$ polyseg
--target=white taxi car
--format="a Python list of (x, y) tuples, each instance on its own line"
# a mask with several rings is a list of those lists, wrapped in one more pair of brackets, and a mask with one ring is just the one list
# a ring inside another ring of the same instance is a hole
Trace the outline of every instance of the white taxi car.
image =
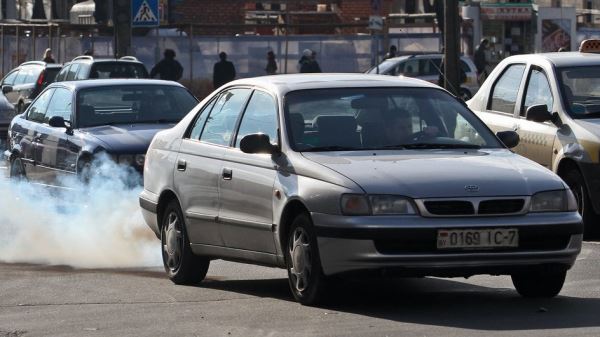
[(600, 40), (587, 40), (582, 42), (580, 51), (523, 55), (512, 56), (505, 59), (495, 68), (476, 95), (466, 104), (494, 131), (514, 130), (520, 135), (520, 144), (513, 149), (518, 153), (535, 161), (558, 174), (570, 187), (577, 199), (579, 211), (584, 219), (586, 236), (593, 236), (600, 232), (600, 56)]

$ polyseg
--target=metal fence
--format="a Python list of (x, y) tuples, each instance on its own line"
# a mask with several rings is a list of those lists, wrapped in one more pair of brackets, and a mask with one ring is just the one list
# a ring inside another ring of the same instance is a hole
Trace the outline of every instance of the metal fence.
[[(275, 53), (279, 73), (298, 73), (298, 61), (304, 49), (311, 49), (317, 53), (317, 59), (323, 72), (363, 72), (384, 56), (385, 52), (383, 36), (357, 35), (306, 35), (284, 36), (250, 36), (246, 35), (221, 37), (193, 36), (150, 36), (132, 38), (132, 54), (145, 64), (149, 70), (161, 59), (164, 49), (173, 49), (177, 55), (176, 59), (184, 66), (184, 74), (181, 81), (200, 97), (212, 90), (212, 75), (214, 63), (218, 61), (219, 52), (224, 51), (235, 65), (238, 78), (266, 75), (267, 52), (271, 50)], [(66, 37), (32, 36), (13, 36), (2, 34), (0, 43), (1, 55), (0, 64), (3, 75), (24, 61), (41, 59), (45, 48), (51, 47), (57, 62), (64, 63), (81, 54), (88, 49), (93, 49), (95, 57), (110, 57), (114, 54), (112, 37), (85, 36)], [(423, 53), (440, 51), (440, 34), (390, 34), (387, 38), (388, 43), (397, 45), (400, 53)]]

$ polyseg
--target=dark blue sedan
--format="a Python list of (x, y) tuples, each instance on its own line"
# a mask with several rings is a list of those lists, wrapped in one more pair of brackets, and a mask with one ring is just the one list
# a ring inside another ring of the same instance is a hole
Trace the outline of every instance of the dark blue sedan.
[(129, 79), (117, 80), (92, 80), (54, 83), (47, 87), (32, 103), (25, 112), (15, 117), (9, 127), (9, 149), (4, 153), (11, 177), (23, 177), (45, 183), (54, 184), (59, 175), (81, 175), (99, 153), (105, 153), (112, 157), (115, 161), (133, 166), (137, 171), (142, 172), (147, 149), (154, 135), (160, 130), (172, 127), (199, 102), (186, 88), (176, 82), (156, 80)]

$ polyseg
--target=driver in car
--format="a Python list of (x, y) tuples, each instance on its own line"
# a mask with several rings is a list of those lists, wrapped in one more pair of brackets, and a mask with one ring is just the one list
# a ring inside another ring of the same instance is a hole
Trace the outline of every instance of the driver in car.
[(425, 126), (422, 131), (413, 132), (413, 123), (411, 114), (404, 112), (396, 112), (390, 116), (385, 124), (385, 128), (384, 132), (388, 143), (397, 145), (410, 143), (425, 138), (435, 137), (438, 133), (438, 128), (434, 126)]

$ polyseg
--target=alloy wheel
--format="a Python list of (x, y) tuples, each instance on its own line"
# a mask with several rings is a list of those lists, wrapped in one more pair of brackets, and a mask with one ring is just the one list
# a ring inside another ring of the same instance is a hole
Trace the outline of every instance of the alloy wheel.
[(310, 239), (308, 234), (302, 227), (297, 227), (290, 237), (289, 246), (288, 244), (292, 267), (290, 269), (291, 278), (292, 283), (298, 292), (302, 292), (308, 288), (310, 279), (312, 272), (312, 250), (310, 244)]
[(182, 256), (183, 239), (180, 220), (176, 212), (172, 212), (168, 215), (167, 222), (163, 228), (163, 256), (166, 266), (172, 271), (178, 270), (181, 264)]

